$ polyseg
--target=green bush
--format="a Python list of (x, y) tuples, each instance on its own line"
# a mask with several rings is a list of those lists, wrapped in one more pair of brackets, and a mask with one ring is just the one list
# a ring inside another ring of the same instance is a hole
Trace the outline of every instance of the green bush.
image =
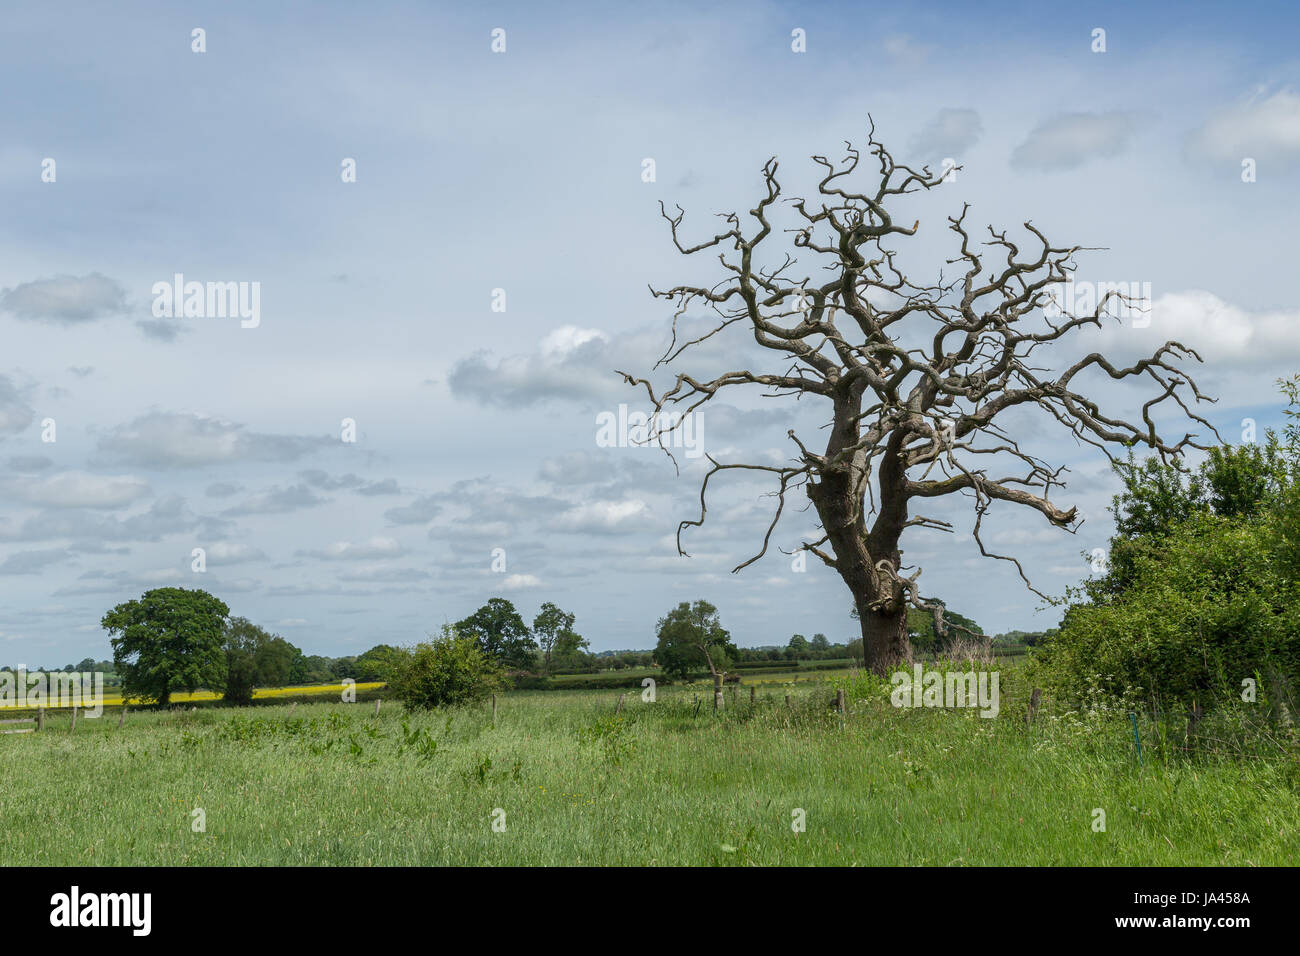
[(1081, 703), (1097, 696), (1189, 705), (1241, 694), (1243, 680), (1262, 676), (1292, 681), (1300, 671), (1300, 584), (1280, 560), (1276, 520), (1264, 516), (1251, 522), (1198, 512), (1158, 539), (1143, 539), (1142, 546), (1128, 549), (1123, 593), (1111, 599), (1074, 605), (1067, 612), (1059, 633), (1034, 660), (1033, 671), (1039, 681), (1066, 699)]
[(1108, 700), (1175, 710), (1254, 702), (1245, 692), (1253, 679), (1264, 711), (1283, 716), (1300, 674), (1300, 422), (1300, 377), (1281, 384), (1290, 404), (1284, 439), (1269, 429), (1262, 443), (1215, 447), (1196, 468), (1153, 458), (1116, 463), (1124, 489), (1112, 501), (1117, 531), (1110, 541), (1108, 567), (1076, 590), (1058, 633), (1041, 643), (1031, 664), (1030, 675), (1068, 702), (1088, 706)]
[(430, 642), (419, 644), (395, 661), (389, 685), (395, 696), (411, 709), (462, 705), (479, 700), (507, 685), (500, 665), (485, 654), (472, 637), (459, 635), (449, 628), (445, 628), (442, 636)]

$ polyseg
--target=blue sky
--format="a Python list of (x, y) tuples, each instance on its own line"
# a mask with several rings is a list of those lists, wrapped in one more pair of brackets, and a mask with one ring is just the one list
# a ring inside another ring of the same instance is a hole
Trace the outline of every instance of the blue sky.
[[(1294, 232), (1300, 187), (1300, 71), (1293, 4), (1118, 4), (910, 4), (556, 5), (326, 4), (51, 4), (8, 11), (0, 46), (0, 80), (10, 93), (0, 126), (0, 476), (0, 661), (58, 664), (109, 651), (98, 621), (107, 608), (157, 585), (199, 586), (313, 653), (351, 654), (378, 642), (409, 643), (499, 594), (513, 599), (528, 619), (549, 599), (572, 611), (595, 648), (651, 647), (655, 620), (677, 601), (709, 597), (740, 644), (784, 643), (795, 632), (852, 638), (846, 588), (824, 567), (797, 574), (779, 552), (732, 576), (759, 543), (771, 505), (757, 482), (723, 483), (682, 559), (671, 543), (678, 521), (695, 516), (700, 462), (685, 462), (680, 478), (659, 452), (596, 445), (596, 415), (639, 400), (612, 369), (648, 372), (666, 342), (670, 312), (646, 288), (720, 278), (705, 260), (678, 256), (658, 215), (659, 200), (687, 209), (686, 231), (709, 229), (713, 213), (752, 206), (765, 159), (778, 155), (788, 194), (809, 188), (813, 153), (839, 158), (844, 140), (863, 141), (869, 112), (882, 139), (902, 161), (963, 164), (955, 182), (908, 203), (923, 225), (907, 259), (922, 274), (951, 254), (943, 219), (970, 201), (972, 222), (1013, 228), (1030, 218), (1054, 240), (1107, 248), (1081, 259), (1080, 279), (1152, 283), (1152, 328), (1113, 327), (1078, 345), (1132, 358), (1175, 336), (1202, 350), (1201, 389), (1221, 399), (1207, 415), (1233, 441), (1245, 416), (1274, 425), (1281, 416), (1274, 379), (1300, 370)], [(1041, 589), (1056, 593), (1088, 571), (1080, 552), (1105, 544), (1112, 479), (1101, 455), (1027, 422), (1037, 453), (1072, 468), (1066, 501), (1087, 518), (1074, 537), (1013, 511), (989, 515), (991, 539), (1023, 558)], [(928, 588), (992, 631), (1054, 624), (1007, 566), (983, 561), (964, 533), (904, 541)], [(737, 397), (703, 417), (705, 449), (719, 456), (789, 458), (788, 427), (816, 428), (817, 410)], [(242, 329), (237, 318), (155, 318), (152, 286), (179, 273), (197, 281), (260, 283), (261, 324)], [(814, 525), (795, 509), (776, 534), (787, 549)], [(740, 339), (704, 357), (719, 362), (754, 358)], [(1142, 393), (1113, 390), (1120, 411), (1138, 408)], [(357, 422), (357, 442), (340, 441), (342, 419)], [(506, 30), (506, 52), (490, 51), (492, 29)], [(791, 30), (806, 31), (807, 52), (791, 51)], [(206, 53), (191, 51), (193, 28), (206, 30)], [(207, 552), (206, 572), (192, 571), (193, 548)], [(341, 181), (343, 160), (356, 160), (356, 182)], [(1106, 52), (1092, 52), (1094, 28), (1106, 30)], [(1256, 181), (1241, 181), (1245, 157), (1256, 160)], [(642, 182), (643, 159), (655, 159), (656, 181)], [(494, 288), (506, 290), (506, 311), (491, 309)], [(43, 160), (55, 160), (56, 181), (42, 182)]]

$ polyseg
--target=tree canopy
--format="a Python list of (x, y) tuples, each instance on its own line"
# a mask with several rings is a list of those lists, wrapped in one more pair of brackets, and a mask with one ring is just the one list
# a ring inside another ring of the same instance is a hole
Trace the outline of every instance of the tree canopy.
[(706, 600), (698, 600), (693, 603), (683, 601), (660, 619), (657, 625), (657, 642), (654, 658), (669, 676), (686, 677), (693, 671), (705, 668), (714, 674), (724, 672), (738, 654), (727, 630), (721, 626), (718, 609)]
[(511, 601), (503, 598), (494, 597), (468, 617), (454, 624), (456, 632), (473, 638), (487, 655), (507, 668), (528, 669), (533, 665), (533, 652), (538, 647), (528, 628)]
[(553, 666), (561, 667), (579, 663), (584, 650), (589, 647), (589, 643), (574, 631), (575, 615), (561, 609), (551, 602), (544, 602), (534, 620), (532, 631), (542, 652), (544, 673), (549, 674)]
[(227, 663), (223, 644), (226, 619), (230, 611), (225, 603), (203, 590), (167, 587), (147, 591), (138, 599), (119, 604), (103, 616), (101, 624), (112, 636), (115, 669), (122, 677), (124, 695), (167, 705), (172, 693), (178, 691), (192, 692), (201, 687), (220, 689), (225, 685)]
[(243, 617), (232, 617), (226, 624), (224, 638), (227, 668), (224, 698), (228, 703), (248, 705), (251, 701), (255, 687), (279, 687), (290, 683), (294, 664), (302, 652), (280, 636), (274, 635)]

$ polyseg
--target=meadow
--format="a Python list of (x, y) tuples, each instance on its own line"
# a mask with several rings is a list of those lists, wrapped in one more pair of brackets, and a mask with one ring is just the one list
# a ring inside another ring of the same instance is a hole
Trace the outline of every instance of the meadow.
[[(1031, 726), (1025, 719), (1025, 691), (1005, 665), (1000, 717), (986, 720), (970, 709), (897, 709), (865, 683), (834, 674), (822, 682), (768, 682), (727, 695), (727, 708), (715, 715), (703, 686), (660, 687), (654, 703), (629, 690), (617, 714), (617, 691), (517, 691), (499, 696), (495, 724), (489, 703), (457, 710), (408, 713), (396, 704), (324, 702), (132, 712), (120, 730), (115, 712), (72, 726), (68, 713), (49, 713), (44, 732), (0, 737), (0, 857), (8, 865), (587, 865), (901, 864), (906, 865), (1293, 865), (1300, 856), (1300, 779), (1294, 752), (1236, 758), (1212, 753), (1183, 757), (1151, 745), (1139, 766), (1130, 725), (1120, 714), (1041, 714)], [(836, 685), (848, 689), (845, 715), (828, 706)], [(1105, 811), (1105, 831), (1095, 829), (1098, 809)]]

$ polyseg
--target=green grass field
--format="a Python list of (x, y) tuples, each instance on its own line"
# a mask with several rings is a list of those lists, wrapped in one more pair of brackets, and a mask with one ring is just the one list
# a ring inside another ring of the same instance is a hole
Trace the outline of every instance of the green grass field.
[[(1136, 763), (1131, 732), (1123, 720), (1044, 716), (1027, 730), (1018, 687), (1004, 670), (1001, 717), (985, 720), (972, 711), (898, 710), (879, 698), (851, 700), (844, 718), (825, 705), (833, 693), (827, 684), (761, 685), (754, 705), (745, 687), (718, 717), (702, 687), (662, 687), (654, 704), (629, 691), (623, 713), (614, 715), (617, 691), (518, 692), (500, 696), (496, 726), (489, 707), (408, 715), (397, 705), (323, 703), (185, 712), (133, 712), (119, 731), (115, 712), (71, 727), (67, 714), (51, 715), (43, 733), (0, 737), (0, 856), (7, 865), (760, 864), (973, 864), (1292, 865), (1300, 858), (1300, 804), (1295, 756), (1244, 760), (1206, 756)], [(1106, 832), (1093, 831), (1097, 808), (1106, 811)], [(805, 832), (793, 832), (796, 811), (803, 811)]]

